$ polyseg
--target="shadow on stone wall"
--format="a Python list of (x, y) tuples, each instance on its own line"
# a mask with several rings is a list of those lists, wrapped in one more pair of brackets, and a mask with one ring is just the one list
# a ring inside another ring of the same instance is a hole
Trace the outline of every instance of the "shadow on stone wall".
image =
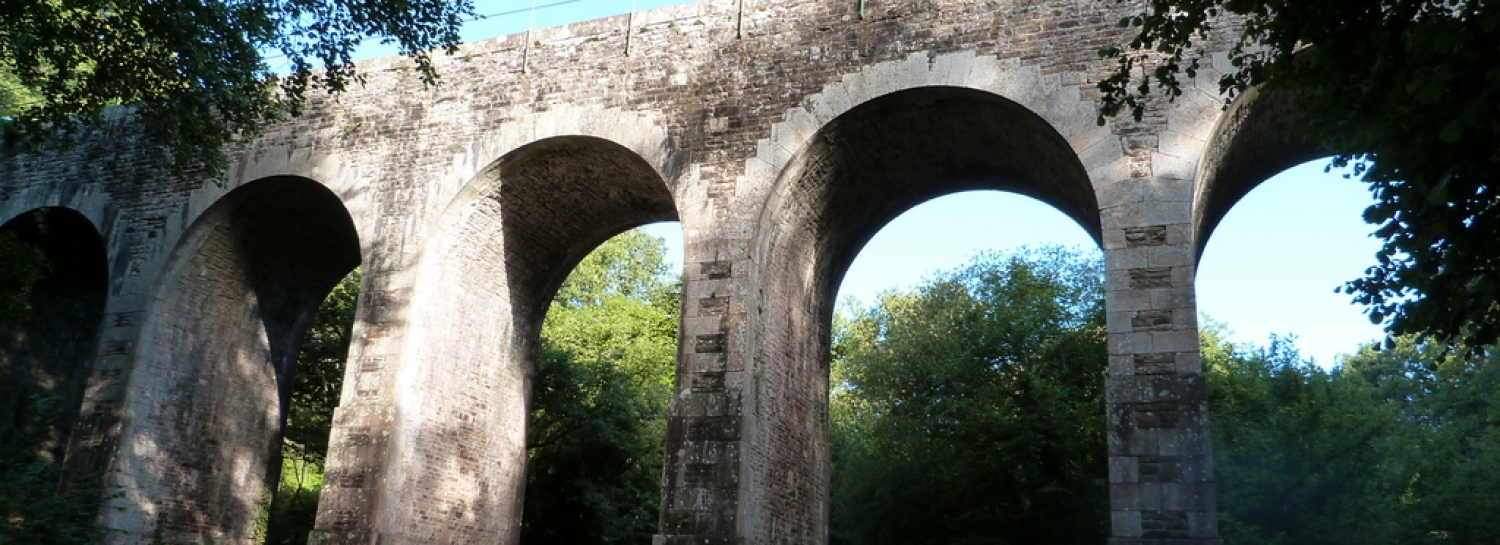
[(253, 181), (225, 195), (190, 227), (169, 262), (144, 325), (129, 393), (117, 480), (126, 496), (105, 514), (107, 526), (138, 539), (146, 537), (178, 541), (253, 542), (263, 533), (266, 513), (278, 478), (281, 435), (300, 337), (323, 298), (341, 278), (360, 263), (360, 247), (353, 223), (339, 198), (312, 180), (286, 177)]
[(636, 153), (614, 142), (585, 135), (549, 138), (521, 147), (498, 160), (473, 183), (472, 201), (457, 203), (458, 214), (441, 239), (428, 246), (430, 274), (423, 277), (415, 313), (423, 342), (397, 387), (413, 394), (400, 408), (403, 418), (421, 425), (402, 429), (395, 452), (405, 460), (386, 488), (389, 496), (413, 498), (419, 490), (425, 499), (386, 507), (388, 531), (380, 537), (399, 542), (466, 543), (514, 543), (518, 540), (525, 483), (526, 435), (530, 390), (541, 323), (553, 294), (574, 266), (607, 238), (641, 224), (678, 218), (671, 193), (658, 172)]

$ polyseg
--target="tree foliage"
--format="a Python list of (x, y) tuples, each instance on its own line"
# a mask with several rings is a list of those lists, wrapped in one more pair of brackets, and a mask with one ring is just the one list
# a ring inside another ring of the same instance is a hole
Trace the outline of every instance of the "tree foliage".
[[(472, 14), (471, 1), (460, 0), (2, 0), (0, 10), (0, 80), (0, 126), (8, 140), (32, 145), (71, 135), (84, 127), (104, 127), (109, 106), (128, 105), (127, 115), (151, 122), (142, 124), (157, 141), (168, 146), (179, 166), (205, 159), (214, 167), (222, 160), (220, 146), (256, 131), (283, 113), (297, 113), (309, 89), (339, 91), (361, 79), (352, 64), (352, 51), (365, 38), (396, 44), (416, 62), (425, 83), (436, 80), (428, 50), (456, 46), (461, 18)], [(266, 57), (268, 53), (283, 56), (291, 74), (280, 79)]]
[[(966, 269), (941, 275), (913, 291), (886, 293), (875, 306), (840, 311), (834, 326), (830, 431), (834, 459), (831, 534), (834, 543), (1081, 543), (1104, 540), (1106, 513), (1102, 384), (1105, 354), (1097, 270), (1052, 254), (990, 255)], [(1235, 346), (1223, 340), (1223, 326), (1209, 325), (1202, 330), (1202, 359), (1208, 384), (1221, 535), (1228, 545), (1420, 545), (1500, 542), (1500, 524), (1484, 514), (1500, 507), (1500, 401), (1500, 360), (1494, 349), (1470, 351), (1407, 336), (1394, 339), (1386, 349), (1370, 344), (1329, 370), (1300, 357), (1288, 339), (1273, 337), (1267, 346)]]
[(1221, 534), (1228, 544), (1350, 544), (1403, 543), (1400, 498), (1409, 469), (1404, 462), (1406, 455), (1391, 460), (1397, 446), (1410, 444), (1389, 407), (1373, 402), (1367, 389), (1333, 371), (1326, 371), (1301, 358), (1287, 338), (1273, 338), (1267, 348), (1235, 348), (1220, 341), (1218, 329), (1204, 330), (1203, 360), (1209, 386)]
[(40, 98), (36, 92), (23, 84), (14, 72), (8, 61), (0, 59), (0, 119), (12, 119), (16, 113), (30, 109), (40, 104)]
[(912, 291), (885, 293), (874, 306), (842, 312), (835, 325), (831, 385), (831, 438), (834, 462), (831, 534), (837, 543), (1083, 543), (1104, 541), (1107, 509), (1102, 376), (1106, 363), (1101, 267), (1098, 259), (1054, 248), (1020, 253), (982, 255), (965, 269), (946, 273)]
[(25, 242), (13, 232), (6, 230), (0, 230), (0, 323), (20, 321), (30, 314), (32, 300), (31, 294), (37, 283), (41, 281), (50, 269), (50, 265), (43, 251), (36, 245)]
[[(1480, 351), (1449, 351), (1448, 347), (1404, 336), (1382, 351), (1368, 345), (1345, 363), (1352, 378), (1374, 391), (1374, 402), (1395, 409), (1400, 424), (1412, 430), (1415, 440), (1399, 447), (1409, 458), (1411, 476), (1401, 498), (1406, 515), (1429, 542), (1454, 543), (1500, 543), (1500, 520), (1475, 514), (1500, 509), (1500, 469), (1500, 402), (1495, 398), (1500, 389), (1500, 358), (1493, 347)], [(1462, 355), (1466, 352), (1480, 352), (1485, 356)]]
[(1386, 351), (1371, 344), (1328, 371), (1300, 358), (1287, 340), (1274, 338), (1266, 348), (1235, 347), (1224, 342), (1215, 327), (1203, 332), (1203, 359), (1209, 384), (1221, 532), (1226, 544), (1365, 544), (1386, 545), (1500, 542), (1500, 526), (1488, 517), (1475, 515), (1500, 506), (1493, 492), (1500, 483), (1500, 413), (1491, 399), (1500, 383), (1500, 368), (1493, 359), (1470, 359), (1448, 351), (1444, 346), (1401, 337)]
[(1487, 0), (1149, 0), (1144, 12), (1119, 21), (1138, 30), (1130, 44), (1100, 52), (1118, 61), (1117, 70), (1099, 84), (1102, 96), (1100, 122), (1128, 108), (1138, 120), (1157, 90), (1169, 98), (1181, 95), (1181, 78), (1196, 78), (1202, 44), (1224, 29), (1237, 35), (1229, 59), (1235, 70), (1223, 76), (1218, 85), (1229, 98), (1252, 87), (1295, 104), (1295, 133), (1336, 154), (1335, 165), (1353, 164), (1378, 201), (1364, 215), (1385, 241), (1375, 264), (1345, 287), (1377, 323), (1383, 323), (1392, 334), (1423, 333), (1476, 349), (1500, 340), (1500, 199), (1500, 66), (1493, 61), (1500, 48), (1500, 7)]
[(592, 544), (648, 542), (655, 532), (659, 508), (667, 409), (675, 367), (680, 283), (664, 266), (664, 242), (638, 231), (629, 231), (605, 242), (576, 267), (558, 291), (544, 322), (533, 389), (532, 416), (528, 429), (529, 459), (522, 538), (525, 543)]
[(32, 404), (30, 421), (18, 428), (0, 435), (0, 497), (0, 544), (61, 545), (80, 545), (98, 542), (104, 533), (94, 522), (105, 490), (102, 473), (79, 475), (68, 471), (63, 461), (55, 458), (49, 448), (40, 447), (56, 440), (49, 424), (70, 412), (63, 406), (70, 397), (63, 395), (35, 395), (26, 401)]

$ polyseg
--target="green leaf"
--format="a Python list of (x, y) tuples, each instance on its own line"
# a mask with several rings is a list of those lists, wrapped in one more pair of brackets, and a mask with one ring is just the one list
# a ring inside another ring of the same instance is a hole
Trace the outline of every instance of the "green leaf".
[(1464, 133), (1466, 124), (1463, 118), (1458, 118), (1450, 121), (1444, 125), (1439, 134), (1439, 138), (1444, 142), (1453, 143), (1460, 141)]

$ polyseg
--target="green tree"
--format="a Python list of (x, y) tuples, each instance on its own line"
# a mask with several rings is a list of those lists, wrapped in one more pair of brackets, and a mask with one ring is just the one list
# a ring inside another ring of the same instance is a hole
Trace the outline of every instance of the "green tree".
[[(412, 58), (426, 83), (437, 80), (428, 51), (441, 46), (453, 50), (462, 18), (473, 14), (469, 0), (5, 0), (0, 5), (0, 86), (0, 127), (9, 141), (34, 145), (90, 127), (105, 127), (105, 109), (113, 105), (129, 105), (127, 116), (151, 121), (142, 125), (157, 141), (168, 146), (179, 168), (201, 159), (215, 167), (222, 164), (221, 146), (256, 131), (283, 113), (297, 113), (309, 89), (341, 90), (360, 79), (352, 64), (352, 51), (365, 38), (396, 44)], [(283, 55), (292, 75), (279, 79), (265, 57), (267, 51)]]
[(1097, 257), (1052, 248), (1009, 254), (983, 254), (966, 268), (943, 274), (913, 291), (885, 293), (874, 306), (843, 311), (836, 320), (832, 349), (830, 434), (834, 460), (831, 533), (836, 543), (1083, 543), (1104, 541), (1107, 504), (1103, 406), (1103, 373), (1106, 363), (1101, 266)]
[(1400, 336), (1383, 349), (1377, 342), (1364, 346), (1334, 369), (1324, 370), (1300, 358), (1287, 339), (1273, 337), (1268, 347), (1236, 347), (1223, 341), (1221, 325), (1202, 329), (1202, 354), (1210, 392), (1221, 534), (1227, 544), (1423, 544), (1500, 542), (1500, 526), (1491, 517), (1474, 516), (1500, 507), (1494, 493), (1500, 481), (1500, 405), (1492, 400), (1500, 384), (1500, 368), (1493, 357), (1475, 358), (1441, 344)]
[(17, 113), (38, 106), (40, 99), (35, 91), (25, 86), (15, 74), (10, 61), (0, 58), (0, 120), (11, 119)]
[(532, 418), (528, 429), (529, 461), (522, 538), (527, 543), (588, 544), (647, 542), (656, 529), (660, 497), (667, 405), (674, 376), (681, 285), (664, 264), (664, 242), (638, 231), (628, 231), (604, 243), (578, 265), (558, 291), (544, 321), (533, 389)]
[(1487, 0), (1149, 0), (1143, 12), (1119, 22), (1139, 29), (1130, 44), (1100, 52), (1119, 61), (1115, 73), (1098, 84), (1102, 94), (1100, 121), (1129, 108), (1138, 119), (1158, 90), (1170, 98), (1181, 95), (1181, 77), (1196, 77), (1201, 43), (1226, 30), (1236, 37), (1229, 59), (1236, 70), (1220, 79), (1220, 90), (1230, 97), (1253, 87), (1294, 102), (1297, 114), (1295, 133), (1336, 154), (1336, 165), (1353, 164), (1378, 201), (1364, 215), (1385, 241), (1374, 265), (1344, 288), (1393, 334), (1424, 333), (1479, 350), (1500, 340), (1500, 200), (1496, 196), (1500, 166), (1500, 70), (1493, 59), (1500, 48), (1500, 7)]
[(362, 276), (361, 271), (356, 269), (340, 281), (317, 309), (312, 323), (304, 333), (293, 378), (287, 417), (283, 428), (282, 459), (279, 483), (270, 511), (265, 542), (270, 545), (304, 545), (314, 526), (317, 504), (323, 478), (334, 409), (338, 407)]
[(1404, 453), (1412, 470), (1401, 497), (1407, 523), (1429, 543), (1500, 543), (1500, 522), (1491, 517), (1472, 515), (1500, 509), (1500, 499), (1494, 492), (1500, 489), (1500, 403), (1494, 397), (1500, 390), (1500, 359), (1493, 348), (1484, 351), (1489, 355), (1475, 358), (1411, 336), (1396, 339), (1384, 350), (1368, 345), (1345, 361), (1347, 373), (1375, 392), (1374, 401), (1397, 412), (1401, 422), (1413, 431), (1416, 438), (1405, 446)]
[(1289, 339), (1273, 337), (1267, 347), (1235, 347), (1222, 340), (1223, 326), (1209, 326), (1200, 333), (1205, 374), (1209, 388), (1221, 535), (1227, 544), (1380, 544), (1415, 543), (1400, 499), (1412, 473), (1410, 449), (1418, 439), (1411, 428), (1401, 425), (1393, 408), (1375, 400), (1374, 391), (1340, 369), (1324, 370), (1301, 358)]

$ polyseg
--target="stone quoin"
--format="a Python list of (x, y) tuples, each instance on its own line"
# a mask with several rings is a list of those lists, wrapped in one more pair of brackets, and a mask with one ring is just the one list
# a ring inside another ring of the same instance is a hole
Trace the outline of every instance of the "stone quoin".
[(77, 295), (47, 319), (74, 328), (1, 353), (38, 355), (70, 367), (85, 388), (65, 451), (71, 465), (111, 471), (118, 494), (101, 513), (112, 543), (148, 543), (157, 535), (198, 542), (251, 544), (268, 496), (297, 340), (327, 290), (355, 266), (363, 267), (363, 284), (313, 541), (326, 544), (516, 543), (522, 507), (528, 392), (541, 321), (553, 292), (576, 263), (608, 237), (644, 223), (678, 219), (684, 232), (683, 310), (657, 544), (826, 544), (829, 452), (826, 434), (830, 315), (837, 284), (862, 244), (894, 216), (927, 199), (974, 188), (1012, 191), (1040, 199), (1073, 218), (1101, 244), (1106, 258), (1109, 365), (1106, 381), (1112, 545), (1218, 544), (1206, 393), (1198, 350), (1194, 274), (1200, 248), (1227, 209), (1265, 177), (1317, 154), (1282, 136), (1286, 110), (1247, 93), (1226, 109), (1216, 86), (1229, 50), (1224, 40), (1206, 42), (1205, 67), (1175, 101), (1154, 101), (1139, 122), (1123, 116), (1098, 126), (1095, 84), (1115, 67), (1096, 52), (1130, 38), (1116, 23), (1140, 4), (1076, 0), (716, 0), (625, 15), (466, 44), (438, 61), (442, 84), (428, 89), (404, 58), (361, 62), (369, 80), (338, 97), (315, 96), (305, 112), (234, 150), (224, 176), (177, 177), (158, 167), (158, 155), (126, 125), (57, 150), (0, 153), (0, 225), (23, 230), (38, 209), (76, 238)]

